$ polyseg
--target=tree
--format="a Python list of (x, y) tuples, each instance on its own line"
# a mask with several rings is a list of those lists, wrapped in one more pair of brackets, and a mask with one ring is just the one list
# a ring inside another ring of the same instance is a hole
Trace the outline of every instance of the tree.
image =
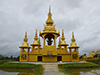
[(8, 60), (9, 60), (9, 57), (6, 56), (5, 59)]
[(19, 61), (19, 55), (16, 59), (16, 61)]
[(83, 55), (86, 56), (86, 53)]
[(11, 55), (10, 59), (12, 60), (13, 59), (13, 55)]
[(0, 55), (0, 60), (4, 60), (6, 58), (2, 55)]

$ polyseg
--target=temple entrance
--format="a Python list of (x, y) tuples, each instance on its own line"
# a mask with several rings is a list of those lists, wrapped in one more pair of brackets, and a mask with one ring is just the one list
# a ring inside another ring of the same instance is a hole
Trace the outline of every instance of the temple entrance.
[(57, 56), (57, 61), (62, 61), (62, 56)]
[(42, 61), (42, 56), (38, 56), (38, 61)]

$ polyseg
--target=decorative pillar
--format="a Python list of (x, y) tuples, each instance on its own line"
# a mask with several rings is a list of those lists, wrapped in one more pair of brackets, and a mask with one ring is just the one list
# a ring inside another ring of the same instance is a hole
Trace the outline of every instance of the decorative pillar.
[(71, 57), (71, 62), (72, 60), (72, 48), (70, 49)]
[(22, 53), (22, 48), (20, 48), (20, 53)]
[(56, 47), (56, 40), (57, 36), (55, 34), (54, 39), (54, 44)]
[(45, 34), (43, 37), (43, 48), (45, 45)]

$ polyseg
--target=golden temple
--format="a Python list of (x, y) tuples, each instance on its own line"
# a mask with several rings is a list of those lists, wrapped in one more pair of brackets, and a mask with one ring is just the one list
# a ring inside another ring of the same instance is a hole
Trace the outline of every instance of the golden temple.
[[(46, 25), (44, 25), (44, 28), (42, 33), (40, 30), (39, 34), (39, 38), (37, 34), (37, 29), (36, 31), (33, 43), (29, 45), (27, 42), (28, 40), (27, 36), (27, 32), (25, 32), (24, 44), (23, 42), (22, 46), (18, 47), (20, 48), (20, 61), (31, 61), (35, 62), (39, 61), (46, 62), (55, 62), (60, 61), (64, 62), (71, 61), (79, 61), (79, 57), (78, 48), (79, 48), (75, 42), (76, 41), (74, 37), (74, 32), (72, 32), (72, 40), (71, 38), (72, 44), (71, 42), (70, 46), (66, 43), (64, 34), (64, 30), (62, 30), (62, 35), (60, 38), (60, 31), (56, 32), (58, 31), (55, 29), (54, 21), (52, 20), (51, 7), (49, 7), (49, 11), (48, 16), (46, 23)], [(43, 40), (43, 45), (42, 43), (43, 48), (41, 47), (41, 43), (40, 38), (41, 36)], [(56, 42), (57, 38), (59, 38), (58, 47), (56, 47)], [(31, 48), (31, 52), (30, 50)]]
[(83, 61), (95, 61), (100, 60), (100, 49), (95, 51), (93, 49), (91, 54), (90, 52), (88, 56), (83, 55), (82, 58)]

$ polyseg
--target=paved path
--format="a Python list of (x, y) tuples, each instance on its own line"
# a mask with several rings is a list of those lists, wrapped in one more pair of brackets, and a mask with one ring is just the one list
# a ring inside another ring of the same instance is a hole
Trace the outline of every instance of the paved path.
[(46, 64), (42, 64), (45, 69), (43, 72), (43, 75), (66, 75), (64, 73), (60, 72), (59, 71), (57, 65), (59, 64), (55, 63), (44, 63)]

